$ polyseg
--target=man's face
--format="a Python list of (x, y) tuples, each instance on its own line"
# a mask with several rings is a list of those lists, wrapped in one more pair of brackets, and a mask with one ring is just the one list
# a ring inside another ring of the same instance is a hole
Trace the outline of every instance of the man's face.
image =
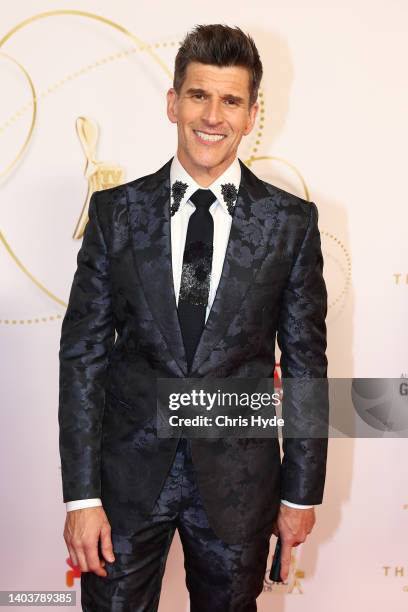
[(249, 72), (246, 68), (238, 66), (222, 67), (195, 62), (191, 62), (187, 67), (184, 81), (178, 95), (172, 87), (167, 94), (167, 111), (170, 121), (177, 123), (178, 137), (178, 148), (177, 153), (180, 161), (190, 175), (203, 185), (205, 181), (209, 184), (229, 166), (237, 154), (237, 150), (242, 137), (252, 130), (258, 109), (257, 102), (249, 108)]

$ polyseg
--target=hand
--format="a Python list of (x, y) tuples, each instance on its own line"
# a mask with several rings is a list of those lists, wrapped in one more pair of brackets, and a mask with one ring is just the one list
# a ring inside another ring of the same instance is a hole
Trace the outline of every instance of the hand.
[(276, 536), (280, 535), (282, 544), (281, 551), (281, 571), (280, 575), (283, 581), (286, 581), (288, 577), (291, 557), (291, 549), (296, 546), (305, 541), (307, 536), (312, 530), (315, 523), (315, 514), (314, 507), (306, 509), (297, 509), (281, 503), (279, 511), (272, 530)]
[[(111, 539), (111, 528), (105, 513), (101, 506), (68, 511), (67, 513), (64, 531), (64, 538), (73, 564), (80, 567), (83, 572), (90, 571), (100, 576), (107, 577), (107, 573), (104, 568), (105, 560), (111, 562), (115, 561)], [(98, 548), (99, 536), (101, 539), (101, 548), (104, 559), (99, 559)]]

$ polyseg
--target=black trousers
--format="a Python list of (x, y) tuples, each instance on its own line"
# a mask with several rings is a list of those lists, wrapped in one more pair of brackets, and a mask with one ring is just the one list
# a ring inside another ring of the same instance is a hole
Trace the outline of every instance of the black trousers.
[[(107, 577), (101, 577), (91, 572), (82, 572), (81, 577), (81, 604), (84, 612), (155, 612), (158, 608), (162, 580), (168, 553), (175, 530), (179, 532), (185, 558), (186, 584), (189, 592), (191, 612), (253, 612), (257, 610), (256, 599), (262, 590), (269, 549), (269, 537), (261, 536), (249, 542), (233, 545), (225, 543), (216, 536), (210, 526), (200, 498), (191, 457), (190, 445), (188, 439), (181, 439), (171, 469), (149, 519), (138, 525), (136, 530), (128, 535), (111, 534), (115, 559), (114, 563), (106, 562)], [(180, 603), (180, 612), (185, 611)]]

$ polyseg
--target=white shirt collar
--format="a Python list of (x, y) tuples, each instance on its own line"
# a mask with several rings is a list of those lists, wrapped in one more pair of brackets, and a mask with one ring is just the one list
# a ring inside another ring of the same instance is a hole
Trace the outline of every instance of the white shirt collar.
[[(208, 188), (212, 190), (218, 201), (226, 213), (230, 214), (228, 210), (227, 202), (222, 192), (222, 185), (231, 184), (235, 187), (236, 193), (238, 192), (241, 180), (241, 167), (237, 156), (232, 163)], [(173, 157), (170, 170), (170, 181), (171, 189), (176, 180), (188, 186), (179, 193), (183, 193), (182, 197), (180, 201), (180, 206), (187, 203), (189, 199), (197, 189), (203, 189), (189, 174), (184, 168), (178, 158), (177, 153)], [(174, 200), (172, 196), (170, 204), (174, 205)], [(236, 199), (232, 202), (235, 206)]]

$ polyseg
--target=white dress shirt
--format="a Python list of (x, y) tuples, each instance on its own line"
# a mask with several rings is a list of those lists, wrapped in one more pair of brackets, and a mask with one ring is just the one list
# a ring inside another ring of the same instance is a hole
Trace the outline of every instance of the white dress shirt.
[[(221, 185), (227, 183), (232, 183), (238, 192), (241, 179), (241, 170), (239, 161), (236, 156), (231, 165), (208, 187), (217, 198), (209, 208), (214, 221), (213, 254), (209, 293), (206, 314), (207, 319), (213, 303), (221, 275), (228, 242), (232, 219), (227, 206), (222, 196)], [(189, 200), (197, 189), (204, 189), (185, 171), (176, 154), (173, 158), (170, 170), (170, 185), (177, 181), (188, 184), (177, 211), (171, 218), (171, 243), (173, 278), (174, 288), (177, 304), (179, 295), (185, 243), (190, 215), (195, 211), (195, 205)], [(101, 499), (96, 498), (65, 502), (67, 511), (102, 505)], [(282, 503), (291, 507), (304, 509), (314, 507), (310, 505), (300, 505), (281, 499)]]

